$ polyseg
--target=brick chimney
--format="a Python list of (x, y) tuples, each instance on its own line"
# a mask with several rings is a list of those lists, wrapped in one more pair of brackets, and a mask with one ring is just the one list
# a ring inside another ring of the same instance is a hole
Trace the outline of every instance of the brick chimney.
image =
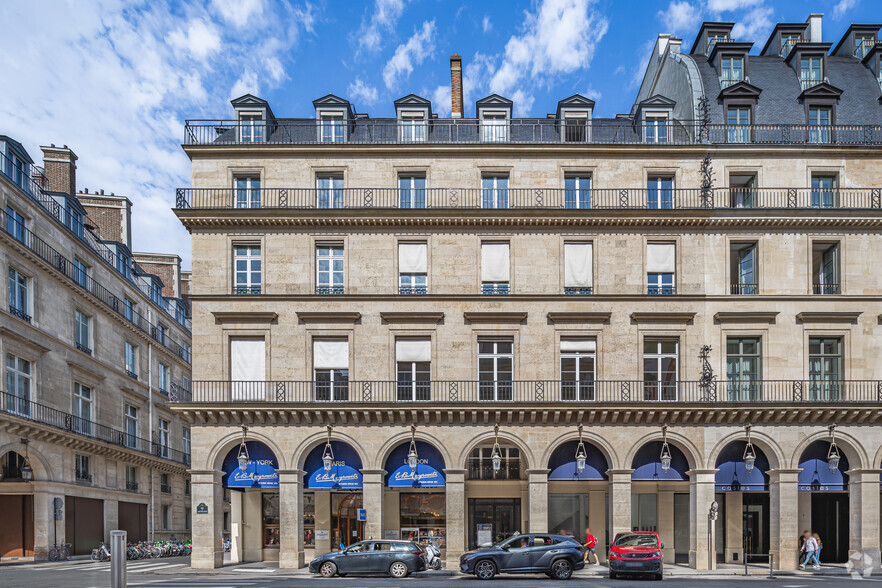
[(103, 190), (90, 194), (87, 187), (84, 191), (76, 194), (77, 199), (86, 211), (88, 221), (95, 229), (102, 239), (119, 242), (131, 248), (131, 214), (132, 204), (130, 200), (123, 196), (117, 196), (113, 194), (105, 195)]
[(451, 114), (452, 118), (463, 118), (464, 114), (463, 105), (462, 68), (462, 57), (455, 53), (450, 59), (451, 81)]
[(43, 176), (44, 189), (55, 192), (60, 192), (72, 195), (76, 194), (76, 165), (77, 157), (72, 150), (65, 145), (59, 149), (53, 144), (49, 146), (41, 146), (44, 155)]

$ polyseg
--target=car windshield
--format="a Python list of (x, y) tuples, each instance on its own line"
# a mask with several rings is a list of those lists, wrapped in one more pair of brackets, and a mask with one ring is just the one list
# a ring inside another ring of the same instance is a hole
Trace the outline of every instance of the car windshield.
[(495, 546), (499, 548), (504, 547), (504, 546), (510, 548), (523, 548), (529, 546), (529, 536), (519, 536), (510, 538), (500, 542)]
[(624, 534), (617, 537), (614, 543), (615, 546), (619, 546), (632, 547), (636, 546), (647, 547), (657, 547), (657, 541), (655, 535), (641, 534)]
[(346, 549), (346, 553), (359, 553), (365, 550), (367, 544), (363, 543), (358, 543), (351, 546)]

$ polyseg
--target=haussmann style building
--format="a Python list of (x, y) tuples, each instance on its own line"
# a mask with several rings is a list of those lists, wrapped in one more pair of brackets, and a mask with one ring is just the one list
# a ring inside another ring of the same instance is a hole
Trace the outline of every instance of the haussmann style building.
[(192, 423), (193, 567), (222, 565), (221, 537), (231, 537), (233, 561), (278, 559), (282, 567), (301, 567), (314, 556), (361, 539), (408, 538), (438, 543), (450, 568), (464, 551), (519, 531), (571, 533), (582, 539), (587, 526), (600, 538), (601, 555), (617, 531), (658, 530), (667, 560), (703, 569), (718, 562), (768, 561), (785, 570), (797, 566), (798, 534), (812, 528), (824, 538), (824, 562), (879, 562), (882, 369), (882, 275), (879, 271), (882, 221), (882, 121), (879, 25), (852, 25), (838, 44), (824, 42), (819, 14), (804, 23), (780, 23), (759, 52), (748, 41), (731, 39), (732, 23), (704, 23), (690, 50), (669, 34), (659, 36), (631, 112), (611, 118), (593, 117), (594, 102), (578, 94), (562, 100), (547, 118), (514, 118), (512, 101), (494, 94), (476, 101), (473, 118), (464, 117), (461, 56), (451, 57), (452, 117), (438, 117), (430, 101), (412, 94), (395, 101), (395, 118), (371, 118), (335, 94), (318, 98), (308, 118), (280, 118), (263, 99), (248, 94), (234, 100), (232, 120), (187, 121), (183, 148), (192, 161), (193, 187), (177, 190), (175, 212), (192, 235), (193, 375), (171, 392), (172, 408)]

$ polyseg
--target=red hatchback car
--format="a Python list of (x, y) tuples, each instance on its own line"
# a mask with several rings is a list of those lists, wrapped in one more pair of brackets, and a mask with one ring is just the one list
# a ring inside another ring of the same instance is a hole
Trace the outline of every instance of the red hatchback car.
[(609, 552), (609, 579), (615, 579), (620, 574), (631, 574), (650, 575), (660, 581), (663, 577), (663, 550), (664, 546), (660, 541), (658, 533), (652, 532), (617, 533)]

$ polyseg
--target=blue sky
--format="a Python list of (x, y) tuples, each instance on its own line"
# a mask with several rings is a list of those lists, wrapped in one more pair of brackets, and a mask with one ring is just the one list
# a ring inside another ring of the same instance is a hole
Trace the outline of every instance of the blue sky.
[(456, 51), (463, 56), (467, 116), (474, 113), (474, 101), (494, 91), (513, 99), (517, 116), (542, 116), (555, 110), (557, 100), (579, 92), (597, 100), (595, 116), (612, 116), (630, 109), (654, 40), (662, 32), (682, 36), (687, 51), (702, 20), (735, 21), (734, 38), (754, 42), (754, 54), (760, 50), (776, 21), (803, 22), (811, 12), (824, 13), (823, 40), (836, 43), (851, 22), (882, 22), (882, 3), (878, 0), (512, 0), (501, 1), (409, 0), (332, 1), (328, 0), (205, 0), (201, 1), (23, 0), (2, 3), (3, 34), (0, 38), (0, 63), (5, 88), (0, 94), (0, 133), (18, 138), (39, 161), (39, 144), (69, 144), (79, 156), (78, 186), (126, 195), (134, 202), (134, 249), (179, 253), (189, 267), (189, 238), (170, 211), (176, 187), (190, 186), (189, 163), (179, 144), (185, 118), (229, 118), (229, 99), (250, 91), (268, 100), (278, 117), (312, 117), (312, 100), (329, 92), (345, 97), (371, 116), (393, 116), (392, 100), (412, 92), (431, 99), (436, 113), (449, 115), (449, 56)]

